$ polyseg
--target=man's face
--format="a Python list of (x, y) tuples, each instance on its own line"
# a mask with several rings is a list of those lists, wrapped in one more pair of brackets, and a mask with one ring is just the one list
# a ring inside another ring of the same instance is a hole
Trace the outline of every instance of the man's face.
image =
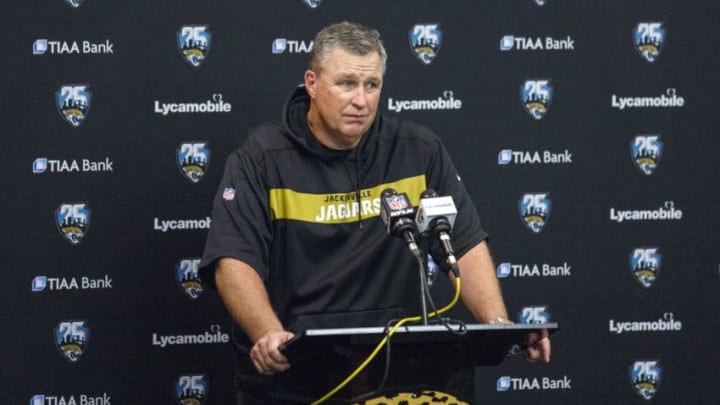
[(308, 122), (314, 134), (323, 145), (334, 149), (353, 149), (368, 130), (375, 118), (382, 88), (383, 68), (379, 54), (375, 51), (362, 56), (349, 53), (339, 48), (334, 48), (330, 54), (320, 73), (308, 70), (305, 75), (305, 84), (312, 101), (308, 117)]

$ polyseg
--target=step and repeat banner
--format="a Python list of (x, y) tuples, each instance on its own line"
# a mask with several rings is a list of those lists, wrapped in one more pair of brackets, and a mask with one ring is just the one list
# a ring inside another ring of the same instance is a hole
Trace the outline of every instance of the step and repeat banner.
[(638, 404), (717, 403), (720, 380), (720, 297), (720, 175), (717, 101), (719, 61), (716, 23), (720, 8), (715, 1), (603, 1), (533, 0), (481, 1), (378, 0), (168, 1), (33, 0), (0, 4), (4, 32), (0, 111), (4, 176), (0, 198), (2, 229), (2, 376), (4, 403), (42, 405), (81, 404), (231, 404), (234, 397), (232, 323), (215, 291), (199, 277), (197, 267), (211, 219), (212, 201), (228, 154), (240, 145), (248, 127), (279, 118), (284, 100), (302, 80), (315, 32), (330, 23), (350, 19), (381, 31), (389, 56), (380, 110), (383, 114), (419, 121), (444, 139), (486, 227), (511, 318), (520, 323), (558, 322), (551, 364), (530, 364), (518, 355), (498, 366), (476, 368), (471, 402), (514, 404)]

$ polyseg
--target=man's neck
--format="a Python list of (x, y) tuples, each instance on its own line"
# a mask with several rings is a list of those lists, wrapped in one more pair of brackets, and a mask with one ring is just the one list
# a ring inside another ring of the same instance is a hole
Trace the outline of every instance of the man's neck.
[(358, 138), (353, 144), (342, 144), (337, 142), (324, 131), (323, 127), (320, 123), (320, 118), (311, 104), (307, 114), (307, 123), (311, 132), (318, 142), (327, 148), (335, 150), (350, 150), (355, 148), (359, 143), (362, 138)]

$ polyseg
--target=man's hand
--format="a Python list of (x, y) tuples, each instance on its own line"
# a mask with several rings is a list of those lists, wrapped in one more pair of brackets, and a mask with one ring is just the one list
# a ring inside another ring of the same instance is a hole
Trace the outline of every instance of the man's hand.
[(257, 371), (262, 374), (269, 375), (289, 369), (290, 365), (288, 359), (280, 352), (280, 347), (294, 337), (293, 333), (286, 331), (270, 332), (261, 337), (253, 346), (250, 352), (250, 357)]
[(533, 332), (526, 335), (525, 340), (525, 352), (527, 360), (531, 362), (535, 362), (541, 360), (546, 363), (550, 363), (551, 347), (548, 330), (544, 329), (539, 333)]

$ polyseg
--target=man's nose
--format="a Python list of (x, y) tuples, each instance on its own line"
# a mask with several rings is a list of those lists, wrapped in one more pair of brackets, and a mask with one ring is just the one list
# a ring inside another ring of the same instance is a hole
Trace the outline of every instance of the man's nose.
[(353, 105), (359, 108), (364, 108), (367, 104), (367, 93), (363, 86), (358, 86), (355, 90), (353, 95), (351, 101)]

